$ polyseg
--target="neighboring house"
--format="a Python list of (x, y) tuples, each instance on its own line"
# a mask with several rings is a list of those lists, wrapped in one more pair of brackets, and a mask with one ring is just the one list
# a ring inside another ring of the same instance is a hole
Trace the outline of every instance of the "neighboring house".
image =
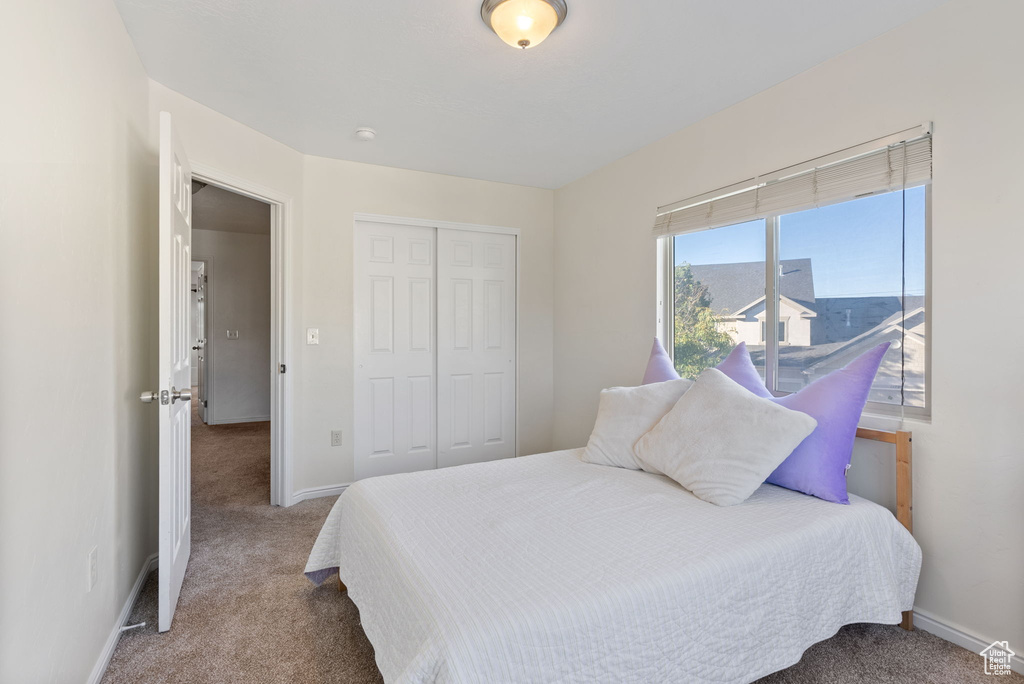
[[(780, 261), (779, 360), (778, 390), (795, 391), (817, 378), (845, 365), (858, 355), (883, 342), (892, 342), (873, 385), (869, 400), (924, 407), (925, 339), (924, 296), (906, 297), (906, 317), (899, 296), (841, 297), (816, 297), (811, 259), (794, 259)], [(765, 328), (764, 261), (690, 266), (695, 280), (708, 288), (712, 308), (719, 318), (719, 329), (729, 334), (735, 343), (746, 342), (756, 366), (764, 367)]]
[[(763, 345), (765, 341), (765, 266), (763, 262), (747, 262), (690, 266), (694, 279), (708, 287), (711, 298), (711, 307), (721, 320), (720, 329), (728, 333), (737, 342), (746, 342), (748, 346)], [(780, 264), (780, 286), (779, 341), (785, 345), (807, 346), (812, 343), (812, 319), (816, 318), (814, 290), (810, 259), (784, 260)]]

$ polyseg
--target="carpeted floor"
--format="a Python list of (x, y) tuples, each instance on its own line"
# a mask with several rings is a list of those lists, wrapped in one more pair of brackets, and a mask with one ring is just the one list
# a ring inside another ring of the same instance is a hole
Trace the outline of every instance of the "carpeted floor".
[[(171, 631), (157, 634), (156, 572), (149, 577), (128, 624), (146, 621), (146, 627), (124, 633), (103, 680), (106, 684), (207, 683), (380, 683), (372, 649), (361, 628), (357, 609), (332, 581), (316, 589), (302, 575), (306, 557), (334, 499), (309, 500), (285, 510), (269, 506), (269, 423), (206, 427), (193, 415), (193, 501), (192, 556)], [(764, 684), (836, 684), (989, 683), (980, 657), (921, 630), (909, 634), (894, 626), (853, 625), (808, 650), (798, 665), (760, 680)], [(1024, 676), (1000, 677), (1001, 684), (1023, 684)]]

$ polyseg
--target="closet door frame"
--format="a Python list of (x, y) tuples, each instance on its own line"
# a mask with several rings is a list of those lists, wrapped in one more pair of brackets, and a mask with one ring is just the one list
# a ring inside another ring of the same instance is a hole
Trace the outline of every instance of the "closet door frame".
[[(521, 230), (516, 228), (441, 221), (365, 213), (355, 213), (353, 220), (353, 241), (355, 237), (355, 223), (360, 222), (371, 222), (437, 229), (461, 230), (473, 232), (511, 235), (515, 237), (515, 256), (516, 260), (515, 273), (515, 295), (516, 299), (515, 312), (515, 433), (515, 457), (521, 456), (520, 449), (520, 345), (521, 259)], [(357, 348), (354, 339), (353, 349)]]

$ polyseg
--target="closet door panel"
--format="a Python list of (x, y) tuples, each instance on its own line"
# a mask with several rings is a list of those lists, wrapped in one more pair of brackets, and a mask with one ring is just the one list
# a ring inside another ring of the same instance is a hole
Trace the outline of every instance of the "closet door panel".
[(354, 263), (354, 296), (355, 394), (353, 443), (355, 478), (436, 468), (435, 295), (435, 233), (434, 229), (369, 222), (356, 222)]
[(437, 450), (439, 467), (491, 460), (515, 456), (516, 364), (516, 236), (472, 231), (439, 229), (437, 233), (437, 304), (438, 322), (437, 331), (438, 415)]

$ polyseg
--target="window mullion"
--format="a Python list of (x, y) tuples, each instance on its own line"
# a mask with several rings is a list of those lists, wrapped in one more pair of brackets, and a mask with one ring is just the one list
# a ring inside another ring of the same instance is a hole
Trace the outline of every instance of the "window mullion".
[(765, 384), (770, 391), (777, 391), (778, 381), (778, 364), (779, 342), (778, 338), (779, 318), (779, 273), (780, 269), (779, 256), (779, 221), (777, 215), (765, 219), (766, 240), (765, 259), (766, 268), (765, 301)]
[(674, 238), (670, 236), (659, 240), (658, 254), (660, 278), (659, 277), (658, 310), (659, 323), (657, 334), (670, 358), (674, 360), (675, 296)]

